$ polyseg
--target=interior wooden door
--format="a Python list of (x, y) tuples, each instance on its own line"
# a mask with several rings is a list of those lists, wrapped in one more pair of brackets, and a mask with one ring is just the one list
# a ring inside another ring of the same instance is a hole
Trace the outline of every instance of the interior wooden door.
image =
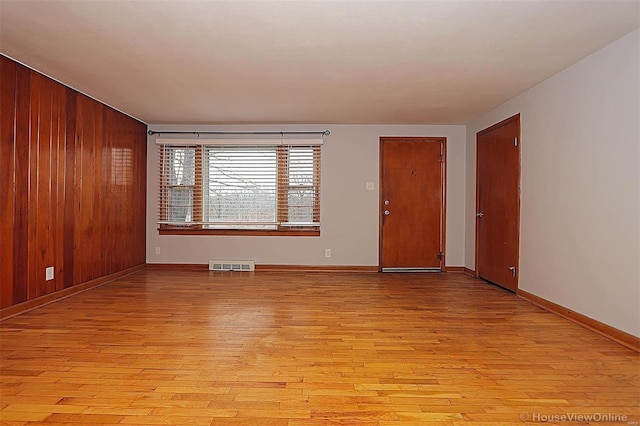
[(520, 226), (519, 213), (520, 152), (519, 133), (520, 129), (519, 114), (478, 133), (477, 138), (477, 179), (476, 250), (476, 270), (479, 277), (512, 291), (517, 290), (519, 254), (519, 230)]
[(444, 267), (444, 206), (445, 146), (446, 138), (381, 138), (381, 232), (380, 263), (382, 271), (441, 271)]

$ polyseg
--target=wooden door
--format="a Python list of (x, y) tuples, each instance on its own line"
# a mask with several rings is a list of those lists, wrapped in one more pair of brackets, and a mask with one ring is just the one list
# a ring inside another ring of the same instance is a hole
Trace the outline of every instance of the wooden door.
[(380, 221), (381, 225), (380, 246), (380, 263), (382, 271), (396, 271), (431, 270), (440, 271), (444, 269), (444, 203), (445, 150), (446, 138), (398, 138), (381, 138), (381, 180)]
[(476, 270), (479, 277), (512, 291), (517, 290), (519, 254), (519, 193), (520, 171), (519, 114), (477, 133), (477, 193), (476, 226)]

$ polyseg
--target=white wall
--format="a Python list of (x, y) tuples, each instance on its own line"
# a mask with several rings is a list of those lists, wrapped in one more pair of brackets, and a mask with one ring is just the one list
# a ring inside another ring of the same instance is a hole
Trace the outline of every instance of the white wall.
[[(226, 131), (297, 130), (331, 130), (331, 135), (326, 138), (322, 149), (321, 214), (321, 237), (209, 236), (159, 236), (157, 231), (158, 179), (158, 150), (154, 142), (156, 137), (148, 137), (147, 240), (147, 263), (206, 263), (210, 258), (251, 259), (260, 264), (309, 265), (345, 265), (378, 266), (379, 172), (379, 137), (384, 136), (430, 136), (447, 138), (447, 172), (446, 265), (461, 267), (464, 263), (464, 234), (465, 126), (337, 125), (223, 126), (152, 125), (148, 128), (155, 130), (222, 130)], [(365, 191), (365, 184), (368, 180), (376, 183), (375, 191)], [(332, 258), (324, 258), (324, 248), (332, 248)], [(155, 254), (155, 247), (160, 247), (160, 255)]]
[(520, 289), (524, 290), (629, 333), (640, 337), (640, 58), (640, 30), (636, 30), (506, 103), (474, 120), (467, 126), (467, 142), (465, 266), (473, 269), (475, 265), (475, 196), (476, 132), (517, 113), (521, 113), (521, 156), (522, 160), (521, 205)]

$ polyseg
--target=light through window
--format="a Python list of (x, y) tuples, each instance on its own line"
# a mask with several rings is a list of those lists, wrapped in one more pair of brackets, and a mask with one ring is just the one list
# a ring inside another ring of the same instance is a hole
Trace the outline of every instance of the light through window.
[(275, 229), (277, 225), (277, 153), (275, 147), (206, 147), (205, 152), (205, 174), (204, 178), (205, 210), (205, 226), (211, 228)]

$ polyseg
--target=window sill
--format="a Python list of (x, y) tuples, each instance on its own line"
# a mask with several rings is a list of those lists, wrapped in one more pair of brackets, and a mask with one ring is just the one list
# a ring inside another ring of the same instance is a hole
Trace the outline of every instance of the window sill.
[(320, 236), (320, 229), (302, 229), (280, 230), (244, 230), (222, 229), (167, 228), (158, 228), (159, 235), (216, 235), (239, 236), (287, 236), (291, 237), (300, 236), (313, 237)]

